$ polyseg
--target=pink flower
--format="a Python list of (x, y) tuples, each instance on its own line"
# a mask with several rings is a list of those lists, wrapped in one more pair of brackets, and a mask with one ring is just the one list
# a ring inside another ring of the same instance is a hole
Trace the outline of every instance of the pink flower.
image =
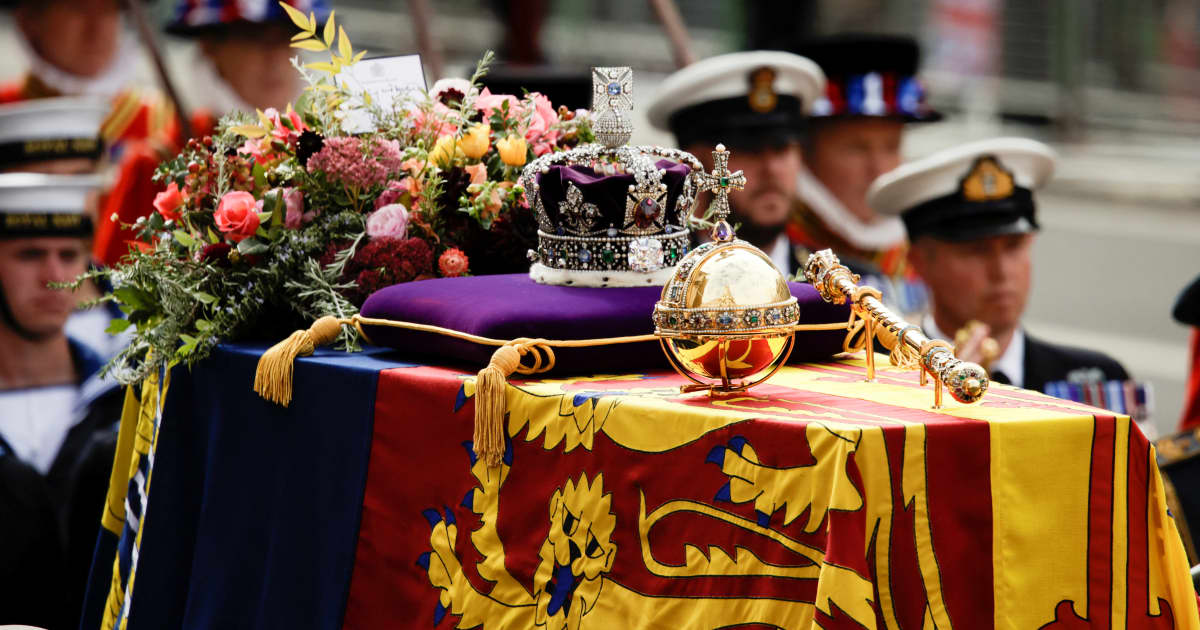
[(233, 191), (227, 193), (222, 197), (214, 214), (214, 218), (218, 229), (234, 242), (239, 242), (254, 235), (259, 226), (260, 222), (257, 212), (261, 206), (261, 202), (256, 200), (250, 193), (243, 191)]
[(464, 275), (468, 270), (469, 263), (466, 255), (460, 250), (456, 248), (447, 249), (439, 258), (438, 263), (439, 269), (444, 277), (458, 277)]
[(534, 110), (531, 122), (524, 135), (535, 155), (540, 156), (551, 151), (553, 143), (557, 141), (559, 132), (551, 128), (559, 122), (557, 113), (546, 96), (536, 92), (530, 94), (534, 106)]
[(411, 158), (403, 161), (401, 164), (401, 169), (413, 175), (418, 175), (425, 167), (425, 162), (416, 158)]
[(153, 205), (157, 212), (166, 220), (173, 220), (178, 221), (181, 215), (180, 208), (185, 204), (185, 196), (181, 192), (175, 182), (171, 182), (165, 191), (158, 193), (153, 201)]
[(408, 220), (408, 210), (401, 204), (390, 204), (380, 208), (368, 216), (366, 224), (367, 235), (373, 238), (405, 238)]
[(491, 219), (498, 215), (503, 206), (503, 200), (508, 191), (504, 186), (497, 186), (493, 188), (485, 201), (483, 211), (484, 218)]
[(249, 155), (258, 163), (263, 163), (267, 161), (266, 156), (264, 155), (262, 147), (264, 140), (262, 137), (257, 139), (247, 139), (237, 150), (238, 154)]
[(307, 168), (310, 173), (323, 172), (331, 181), (362, 190), (368, 189), (385, 184), (389, 177), (401, 170), (402, 162), (398, 140), (373, 139), (361, 140), (355, 137), (333, 137), (325, 139), (322, 149), (309, 158)]
[(409, 195), (413, 201), (419, 198), (419, 185), (413, 177), (405, 177), (398, 181), (396, 180), (389, 181), (385, 189), (376, 200), (374, 204), (375, 210), (384, 206), (403, 202), (403, 195)]
[(413, 121), (416, 129), (420, 132), (431, 132), (438, 136), (453, 135), (457, 130), (457, 126), (451, 121), (452, 111), (444, 104), (438, 102), (433, 104), (432, 113), (419, 109), (413, 112)]
[(300, 228), (302, 224), (312, 220), (316, 213), (304, 213), (304, 207), (303, 194), (297, 187), (283, 189), (282, 195), (286, 210), (284, 224), (287, 229), (296, 229)]
[(274, 128), (271, 133), (272, 137), (289, 144), (293, 146), (301, 132), (307, 129), (298, 113), (289, 108), (285, 119), (275, 108), (268, 108), (263, 112), (266, 117), (274, 123)]
[(469, 185), (481, 184), (487, 181), (487, 175), (486, 166), (481, 163), (463, 167), (463, 169), (470, 177)]
[(519, 101), (515, 96), (507, 94), (492, 94), (489, 89), (485, 87), (481, 92), (475, 103), (476, 109), (484, 113), (485, 118), (490, 118), (494, 112), (498, 111), (506, 101), (509, 105), (509, 110), (515, 112), (519, 105)]

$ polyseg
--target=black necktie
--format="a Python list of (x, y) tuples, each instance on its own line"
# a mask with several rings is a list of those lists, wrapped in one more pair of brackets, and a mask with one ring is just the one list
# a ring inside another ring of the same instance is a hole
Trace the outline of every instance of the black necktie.
[(991, 381), (1007, 385), (1011, 384), (1011, 381), (1005, 373), (1001, 371), (992, 371), (990, 377)]

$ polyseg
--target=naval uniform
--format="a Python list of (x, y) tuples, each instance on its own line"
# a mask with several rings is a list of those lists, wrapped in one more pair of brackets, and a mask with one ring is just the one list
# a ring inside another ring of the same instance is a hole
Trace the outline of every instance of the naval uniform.
[[(73, 628), (77, 624), (108, 480), (108, 472), (81, 474), (80, 462), (88, 458), (111, 461), (115, 450), (115, 437), (123, 400), (114, 381), (98, 377), (102, 358), (85, 345), (68, 337), (72, 361), (79, 379), (73, 383), (0, 392), (0, 546), (0, 624), (20, 623), (54, 628)], [(97, 452), (97, 443), (111, 443), (113, 450)]]

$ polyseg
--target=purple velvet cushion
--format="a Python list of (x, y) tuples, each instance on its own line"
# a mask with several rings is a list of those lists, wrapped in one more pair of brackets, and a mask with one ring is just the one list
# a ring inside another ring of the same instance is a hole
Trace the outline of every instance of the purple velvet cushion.
[[(526, 273), (428, 280), (394, 285), (376, 292), (367, 299), (361, 311), (365, 317), (429, 324), (495, 339), (531, 338), (562, 339), (601, 338), (653, 333), (651, 316), (662, 287), (600, 288), (570, 287), (537, 284)], [(556, 363), (555, 374), (620, 373), (670, 367), (657, 341), (592, 347), (555, 349)], [(478, 369), (486, 366), (495, 348), (439, 335), (384, 326), (363, 326), (372, 343), (394, 348), (412, 355)], [(800, 323), (824, 323), (846, 321), (849, 315), (848, 307), (828, 304), (807, 284), (791, 283), (791, 291), (800, 304)], [(820, 361), (840, 352), (845, 331), (810, 331), (799, 333), (790, 362)]]

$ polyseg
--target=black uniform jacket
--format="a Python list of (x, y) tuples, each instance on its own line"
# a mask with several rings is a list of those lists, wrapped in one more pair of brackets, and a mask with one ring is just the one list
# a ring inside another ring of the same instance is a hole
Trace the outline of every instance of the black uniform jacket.
[(1039, 340), (1025, 334), (1024, 379), (1023, 386), (1027, 389), (1043, 392), (1047, 382), (1068, 380), (1070, 373), (1085, 370), (1099, 370), (1103, 375), (1103, 380), (1125, 380), (1129, 378), (1124, 368), (1115, 360), (1101, 353), (1078, 348), (1057, 345)]

